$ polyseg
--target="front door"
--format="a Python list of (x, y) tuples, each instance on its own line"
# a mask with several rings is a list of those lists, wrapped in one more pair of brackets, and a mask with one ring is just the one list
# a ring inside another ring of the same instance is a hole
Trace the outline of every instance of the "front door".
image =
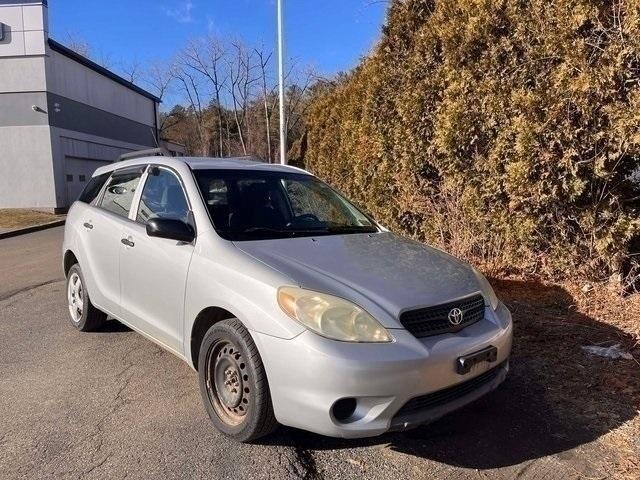
[(146, 222), (153, 218), (166, 218), (189, 222), (190, 214), (190, 207), (181, 182), (176, 173), (166, 167), (150, 167), (135, 216), (136, 223), (126, 224), (123, 234), (124, 243), (122, 247), (120, 257), (122, 317), (124, 321), (141, 330), (177, 353), (182, 354), (183, 318), (185, 290), (188, 270), (194, 248), (193, 244), (187, 244), (172, 240), (150, 237), (146, 233)]

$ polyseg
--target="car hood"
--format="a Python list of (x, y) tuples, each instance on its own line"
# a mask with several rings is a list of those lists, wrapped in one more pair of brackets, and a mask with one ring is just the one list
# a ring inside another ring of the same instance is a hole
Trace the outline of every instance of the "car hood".
[(401, 312), (413, 308), (440, 304), (481, 291), (480, 286), (471, 266), (439, 250), (388, 232), (384, 233), (339, 235), (239, 242), (234, 242), (237, 248), (290, 278), (297, 286), (342, 297), (353, 301), (369, 311), (387, 328), (403, 328), (397, 319)]

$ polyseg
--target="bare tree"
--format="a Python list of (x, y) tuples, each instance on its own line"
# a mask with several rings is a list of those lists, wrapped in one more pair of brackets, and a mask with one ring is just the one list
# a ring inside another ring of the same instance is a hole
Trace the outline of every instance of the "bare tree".
[(156, 96), (162, 100), (164, 99), (174, 78), (171, 67), (159, 62), (157, 62), (150, 65), (146, 70), (144, 77), (143, 82), (149, 86), (149, 87)]
[(218, 136), (220, 156), (224, 156), (223, 143), (223, 121), (221, 93), (227, 80), (221, 73), (221, 62), (225, 54), (225, 50), (221, 43), (212, 37), (210, 37), (207, 43), (210, 76), (208, 75), (212, 83), (215, 96), (216, 109), (218, 118)]
[(108, 55), (101, 51), (97, 51), (83, 38), (79, 35), (68, 31), (65, 39), (63, 42), (65, 46), (76, 53), (97, 63), (106, 68), (111, 68), (113, 63), (111, 56)]
[(140, 61), (136, 57), (131, 61), (124, 61), (120, 62), (119, 69), (125, 79), (134, 84), (138, 83), (141, 79), (143, 75), (143, 67)]
[[(276, 92), (278, 86), (270, 72), (272, 53), (264, 48), (249, 48), (238, 41), (227, 42), (211, 36), (190, 41), (180, 53), (170, 76), (175, 81), (177, 93), (182, 95), (184, 108), (178, 105), (166, 117), (170, 134), (201, 154), (207, 154), (210, 150), (220, 155), (252, 154), (272, 163), (279, 147), (273, 128), (277, 115), (278, 96)], [(310, 70), (301, 74), (293, 61), (285, 77), (288, 84), (285, 109), (287, 114), (286, 127), (290, 140), (294, 142), (301, 138), (304, 132), (304, 115), (309, 103), (309, 89), (315, 77)], [(153, 84), (165, 89), (162, 75), (156, 69)]]
[(264, 109), (267, 150), (267, 161), (272, 164), (271, 126), (271, 111), (269, 105), (269, 99), (274, 90), (268, 91), (267, 82), (268, 82), (267, 75), (267, 68), (273, 52), (266, 54), (263, 49), (256, 49), (255, 52), (258, 57), (261, 77), (262, 100)]
[[(172, 71), (172, 65), (167, 65), (161, 62), (157, 62), (152, 64), (145, 70), (143, 79), (142, 80), (154, 94), (161, 100), (163, 100), (169, 90), (172, 83), (175, 79), (174, 73)], [(161, 115), (158, 127), (161, 133), (172, 126), (176, 120), (169, 115)]]
[(255, 80), (251, 75), (252, 71), (252, 57), (241, 43), (235, 41), (232, 45), (235, 51), (235, 56), (226, 59), (228, 68), (230, 81), (228, 86), (228, 90), (231, 96), (233, 107), (233, 114), (243, 153), (246, 156), (248, 152), (243, 130), (246, 126), (247, 114), (247, 105), (250, 89)]
[(305, 114), (308, 107), (308, 102), (306, 102), (308, 88), (314, 83), (318, 77), (312, 69), (308, 68), (303, 72), (301, 81), (295, 83), (288, 89), (286, 101), (286, 122), (285, 120), (286, 130), (288, 135), (299, 126)]
[(188, 63), (184, 61), (184, 58), (180, 57), (172, 70), (172, 74), (189, 103), (189, 106), (195, 116), (197, 136), (199, 145), (199, 155), (208, 156), (210, 151), (209, 146), (209, 135), (205, 123), (205, 114), (202, 96), (202, 87), (197, 78), (195, 73)]
[(191, 41), (185, 48), (182, 53), (183, 61), (191, 68), (207, 79), (211, 86), (214, 98), (217, 116), (218, 144), (218, 151), (220, 156), (224, 156), (223, 124), (226, 123), (223, 115), (222, 94), (228, 79), (223, 69), (222, 61), (225, 56), (225, 49), (223, 43), (212, 35), (205, 39), (198, 41)]
[(92, 58), (92, 50), (90, 45), (87, 41), (76, 34), (68, 31), (65, 38), (64, 43), (66, 47), (79, 54), (87, 58)]

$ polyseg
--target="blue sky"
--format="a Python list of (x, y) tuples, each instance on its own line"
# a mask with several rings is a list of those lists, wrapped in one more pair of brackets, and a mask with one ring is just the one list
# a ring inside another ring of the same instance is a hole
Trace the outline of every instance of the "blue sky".
[[(107, 1), (75, 0), (50, 0), (49, 7), (52, 37), (64, 43), (71, 36), (88, 42), (97, 58), (107, 59), (109, 66), (116, 69), (119, 63), (146, 62), (169, 59), (188, 39), (210, 33), (226, 38), (238, 38), (249, 44), (275, 48), (275, 29), (276, 13), (275, 0), (111, 0)], [(321, 73), (329, 75), (352, 68), (371, 48), (379, 37), (387, 2), (372, 0), (284, 0), (287, 37), (287, 56), (314, 67)]]

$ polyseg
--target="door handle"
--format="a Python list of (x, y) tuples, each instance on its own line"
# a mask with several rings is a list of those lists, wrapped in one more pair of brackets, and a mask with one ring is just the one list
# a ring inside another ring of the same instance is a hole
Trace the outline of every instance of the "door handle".
[(93, 229), (93, 225), (89, 222), (85, 222), (83, 225), (84, 225), (84, 227), (90, 230)]
[(134, 242), (127, 239), (128, 238), (123, 238), (122, 240), (121, 238), (121, 243), (129, 247), (134, 247), (135, 245), (135, 243)]

